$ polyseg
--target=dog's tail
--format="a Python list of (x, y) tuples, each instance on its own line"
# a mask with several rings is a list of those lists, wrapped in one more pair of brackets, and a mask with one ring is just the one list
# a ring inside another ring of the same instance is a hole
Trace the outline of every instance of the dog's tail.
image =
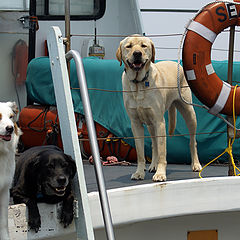
[(169, 135), (173, 135), (174, 131), (175, 131), (176, 123), (176, 108), (174, 104), (172, 104), (169, 109), (168, 112), (168, 129)]

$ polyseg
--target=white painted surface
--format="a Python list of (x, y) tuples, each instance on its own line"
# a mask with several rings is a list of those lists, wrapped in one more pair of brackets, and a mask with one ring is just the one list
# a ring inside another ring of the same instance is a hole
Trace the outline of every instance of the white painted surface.
[(189, 0), (177, 1), (179, 0), (165, 1), (147, 0), (138, 0), (141, 9), (142, 8), (153, 8), (172, 9), (198, 9), (202, 7), (203, 5), (208, 3), (212, 1), (206, 0), (201, 0), (195, 1)]
[[(236, 177), (224, 177), (220, 178), (214, 178), (198, 179), (173, 181), (162, 183), (155, 183), (110, 190), (108, 191), (113, 218), (113, 222), (118, 225), (125, 224), (130, 224), (136, 222), (180, 216), (204, 213), (209, 213), (227, 211), (240, 211), (240, 195), (238, 191), (239, 190), (240, 178)], [(98, 193), (89, 193), (90, 202), (90, 206), (92, 214), (93, 224), (95, 228), (100, 228), (104, 225), (99, 217), (100, 213), (99, 210)]]
[(77, 235), (72, 233), (75, 231), (74, 223), (67, 228), (63, 228), (59, 221), (60, 205), (39, 204), (39, 210), (40, 212), (42, 225), (38, 233), (35, 233), (33, 230), (29, 231), (27, 223), (27, 219), (28, 213), (25, 204), (21, 204), (17, 205), (13, 205), (9, 206), (9, 228), (10, 236), (11, 240), (40, 239), (44, 239), (55, 236), (59, 236), (63, 237), (68, 234)]

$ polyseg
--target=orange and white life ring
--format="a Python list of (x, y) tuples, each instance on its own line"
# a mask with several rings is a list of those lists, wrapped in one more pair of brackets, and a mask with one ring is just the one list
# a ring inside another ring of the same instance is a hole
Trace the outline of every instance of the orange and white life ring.
[[(189, 85), (196, 97), (204, 104), (210, 108), (209, 112), (213, 114), (222, 113), (231, 116), (233, 111), (233, 97), (234, 87), (223, 81), (218, 77), (213, 68), (211, 61), (211, 48), (214, 41), (218, 34), (228, 27), (235, 25), (240, 25), (240, 5), (233, 2), (240, 2), (236, 0), (230, 3), (218, 1), (205, 7), (190, 23), (187, 28), (188, 30), (184, 41), (182, 57), (185, 75)], [(235, 111), (237, 115), (240, 115), (240, 87), (237, 87), (236, 92)]]

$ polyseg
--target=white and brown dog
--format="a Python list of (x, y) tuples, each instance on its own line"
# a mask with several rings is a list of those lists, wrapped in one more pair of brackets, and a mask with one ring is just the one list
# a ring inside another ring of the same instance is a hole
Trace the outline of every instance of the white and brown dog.
[(8, 215), (9, 195), (9, 191), (13, 179), (15, 168), (15, 155), (19, 137), (21, 134), (21, 130), (18, 128), (16, 123), (18, 110), (17, 105), (13, 102), (0, 102), (0, 240), (9, 240), (8, 225)]
[[(143, 136), (144, 132), (143, 124), (146, 124), (149, 132), (152, 137), (152, 161), (148, 171), (156, 171), (153, 177), (154, 181), (166, 181), (166, 135), (164, 113), (168, 110), (169, 122), (169, 134), (173, 134), (175, 129), (176, 121), (176, 110), (177, 108), (184, 118), (190, 133), (190, 147), (192, 162), (192, 171), (198, 171), (202, 169), (198, 159), (196, 141), (195, 136), (197, 124), (195, 112), (192, 106), (184, 103), (180, 98), (177, 87), (177, 63), (169, 61), (165, 61), (154, 64), (155, 50), (153, 43), (149, 38), (137, 35), (133, 35), (128, 37), (121, 41), (116, 56), (120, 63), (124, 62), (125, 70), (122, 75), (123, 97), (125, 107), (131, 122), (132, 131), (135, 138), (138, 165), (136, 171), (131, 178), (137, 180), (144, 179), (145, 175), (144, 140)], [(191, 92), (187, 84), (182, 68), (180, 66), (180, 83), (182, 88), (181, 93), (184, 99), (190, 102), (192, 99)]]

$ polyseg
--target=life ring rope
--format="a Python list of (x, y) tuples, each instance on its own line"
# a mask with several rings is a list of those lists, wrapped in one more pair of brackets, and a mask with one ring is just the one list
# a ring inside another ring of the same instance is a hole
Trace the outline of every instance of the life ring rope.
[[(181, 51), (185, 37), (186, 37), (188, 30), (190, 30), (196, 33), (201, 36), (212, 44), (216, 38), (217, 34), (202, 24), (195, 21), (193, 20), (208, 6), (217, 3), (227, 3), (231, 4), (240, 5), (240, 2), (226, 1), (214, 1), (209, 3), (202, 7), (188, 23), (186, 24), (184, 32), (181, 37), (179, 46), (178, 51), (178, 65), (177, 74), (178, 92), (182, 101), (189, 105), (206, 109), (209, 113), (221, 119), (222, 120), (228, 125), (234, 129), (238, 131), (240, 131), (240, 129), (237, 128), (226, 119), (219, 113), (224, 106), (230, 94), (231, 89), (231, 85), (223, 81), (223, 83), (221, 91), (214, 105), (210, 109), (207, 105), (202, 105), (190, 102), (183, 98), (181, 94), (180, 79), (180, 61)], [(185, 71), (186, 75), (188, 81), (195, 80), (196, 76), (194, 70), (192, 69), (193, 70), (189, 70)], [(214, 74), (215, 72), (211, 63), (204, 66), (206, 67), (206, 71), (208, 75)]]

